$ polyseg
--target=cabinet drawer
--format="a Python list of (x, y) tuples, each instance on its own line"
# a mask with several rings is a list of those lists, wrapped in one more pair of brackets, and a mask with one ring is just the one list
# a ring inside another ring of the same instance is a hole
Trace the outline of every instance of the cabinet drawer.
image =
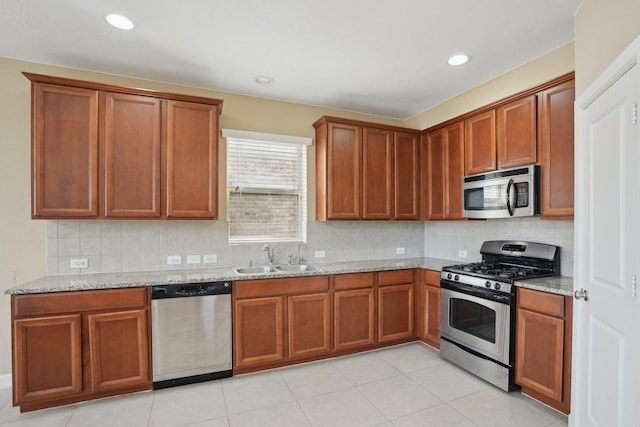
[(148, 288), (129, 288), (127, 289), (118, 289), (53, 293), (24, 295), (13, 295), (13, 300), (14, 317), (52, 314), (65, 313), (76, 313), (80, 312), (113, 309), (146, 307), (147, 303)]
[(382, 286), (397, 284), (413, 283), (413, 270), (398, 270), (394, 271), (387, 271), (379, 273), (379, 285)]
[(328, 292), (328, 276), (312, 276), (311, 277), (276, 279), (270, 279), (243, 281), (239, 281), (235, 282), (233, 288), (236, 298), (247, 298), (273, 296), (278, 296), (318, 292)]
[(334, 276), (334, 290), (356, 289), (363, 288), (372, 287), (374, 283), (374, 273), (355, 273), (351, 274), (343, 274)]
[(519, 288), (518, 291), (518, 300), (517, 304), (520, 309), (524, 309), (557, 317), (564, 317), (565, 312), (564, 307), (564, 297), (561, 295), (546, 293), (545, 292)]
[(440, 280), (441, 274), (439, 271), (429, 270), (421, 270), (422, 278), (422, 282), (427, 285), (440, 287)]

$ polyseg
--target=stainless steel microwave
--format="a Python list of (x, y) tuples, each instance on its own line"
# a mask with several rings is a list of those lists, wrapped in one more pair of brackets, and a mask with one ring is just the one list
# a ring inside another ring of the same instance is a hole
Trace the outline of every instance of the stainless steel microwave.
[(484, 219), (493, 218), (525, 217), (539, 214), (539, 165), (534, 165), (525, 166), (466, 176), (463, 180), (463, 216), (469, 218), (479, 218)]

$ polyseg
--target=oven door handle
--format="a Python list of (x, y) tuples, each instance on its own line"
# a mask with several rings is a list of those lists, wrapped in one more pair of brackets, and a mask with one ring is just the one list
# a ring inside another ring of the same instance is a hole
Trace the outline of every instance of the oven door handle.
[(441, 336), (441, 340), (442, 339), (475, 356), (492, 362), (500, 365), (506, 368), (511, 368), (511, 366), (505, 364), (488, 356), (470, 348), (459, 343), (444, 336)]
[[(514, 188), (514, 180), (510, 179), (507, 186), (506, 195), (506, 204), (507, 210), (510, 216), (514, 216), (514, 206), (512, 206), (511, 199), (511, 189)], [(515, 205), (515, 201), (514, 199), (514, 204), (512, 205)], [(514, 193), (515, 195), (515, 190)]]
[(455, 282), (449, 282), (445, 280), (441, 280), (441, 288), (464, 294), (471, 296), (504, 304), (510, 304), (511, 300), (511, 294), (503, 293), (499, 293), (468, 285)]

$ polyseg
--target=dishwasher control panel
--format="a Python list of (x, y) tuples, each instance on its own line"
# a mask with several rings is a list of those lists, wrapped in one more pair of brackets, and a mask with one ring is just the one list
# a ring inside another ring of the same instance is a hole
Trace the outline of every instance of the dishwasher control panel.
[(151, 299), (175, 298), (212, 295), (230, 294), (232, 286), (230, 281), (222, 281), (220, 282), (188, 283), (184, 284), (178, 284), (158, 285), (152, 286)]

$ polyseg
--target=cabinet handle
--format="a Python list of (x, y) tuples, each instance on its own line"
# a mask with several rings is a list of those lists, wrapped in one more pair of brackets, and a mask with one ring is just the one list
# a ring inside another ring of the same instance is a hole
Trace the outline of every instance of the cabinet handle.
[(581, 290), (576, 290), (574, 293), (574, 297), (577, 299), (583, 299), (586, 301), (590, 300), (589, 299), (589, 294), (587, 290), (585, 289), (579, 289)]

